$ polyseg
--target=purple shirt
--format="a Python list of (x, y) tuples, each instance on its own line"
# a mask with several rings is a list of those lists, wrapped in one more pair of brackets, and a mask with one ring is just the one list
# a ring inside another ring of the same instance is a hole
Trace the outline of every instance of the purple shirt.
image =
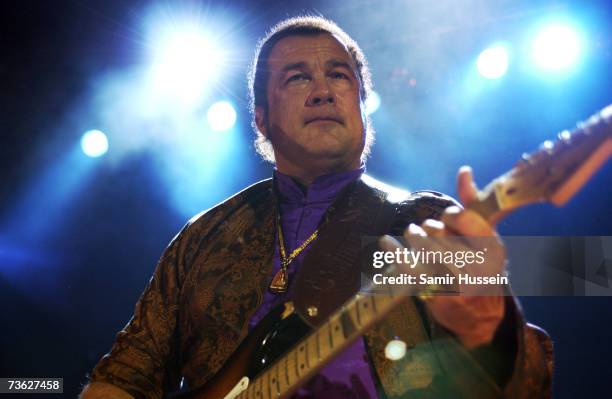
[[(305, 188), (288, 176), (275, 170), (274, 175), (275, 184), (278, 191), (281, 219), (281, 226), (286, 247), (286, 253), (289, 254), (309, 237), (318, 226), (325, 212), (335, 199), (340, 190), (363, 174), (365, 167), (347, 172), (333, 173), (316, 178), (310, 186)], [(310, 381), (293, 396), (296, 398), (364, 399), (377, 397), (374, 382), (367, 359), (363, 338), (359, 338), (353, 344), (326, 366)], [(288, 266), (289, 282), (289, 292), (284, 294), (275, 294), (267, 290), (262, 304), (248, 324), (251, 330), (274, 306), (285, 301), (291, 290), (291, 284), (293, 277), (300, 266), (309, 247), (306, 247)], [(273, 260), (273, 269), (270, 281), (280, 268), (279, 246), (276, 245)]]

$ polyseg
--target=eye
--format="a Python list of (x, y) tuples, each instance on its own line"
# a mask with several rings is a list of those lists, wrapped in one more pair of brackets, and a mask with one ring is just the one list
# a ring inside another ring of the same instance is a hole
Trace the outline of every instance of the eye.
[(291, 82), (296, 81), (307, 80), (308, 78), (305, 74), (301, 73), (299, 73), (289, 77), (286, 82), (288, 83)]
[(335, 79), (349, 79), (348, 75), (342, 72), (335, 71), (330, 74), (331, 77)]

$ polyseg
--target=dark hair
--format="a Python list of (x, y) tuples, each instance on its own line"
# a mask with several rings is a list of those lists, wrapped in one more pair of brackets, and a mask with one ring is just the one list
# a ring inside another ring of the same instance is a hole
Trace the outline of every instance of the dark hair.
[[(325, 34), (331, 34), (345, 46), (355, 63), (360, 84), (360, 95), (363, 102), (367, 99), (372, 89), (371, 77), (366, 58), (358, 44), (334, 22), (323, 17), (310, 15), (291, 18), (282, 21), (275, 25), (257, 45), (255, 56), (248, 74), (249, 92), (249, 102), (252, 119), (252, 125), (256, 135), (255, 148), (265, 161), (275, 162), (271, 144), (267, 138), (260, 132), (255, 123), (255, 107), (262, 106), (267, 117), (268, 112), (267, 95), (267, 86), (269, 77), (268, 62), (270, 54), (273, 48), (280, 40), (289, 36), (303, 36)], [(371, 125), (370, 118), (366, 116), (366, 141), (362, 159), (366, 157), (373, 142), (374, 131)]]

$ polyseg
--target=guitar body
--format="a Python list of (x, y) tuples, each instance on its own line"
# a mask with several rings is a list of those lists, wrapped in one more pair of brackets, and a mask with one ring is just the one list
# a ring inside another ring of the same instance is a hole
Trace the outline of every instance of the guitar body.
[[(274, 308), (262, 319), (248, 336), (243, 341), (224, 365), (209, 382), (199, 388), (177, 394), (171, 397), (178, 399), (230, 399), (235, 397), (251, 383), (255, 381), (255, 377), (268, 368), (274, 361), (280, 357), (309, 333), (312, 329), (294, 310), (291, 301), (279, 305)], [(259, 396), (255, 390), (255, 397), (277, 397), (277, 392), (265, 392)], [(244, 377), (248, 378), (247, 384), (238, 388), (232, 392), (240, 384)], [(273, 381), (271, 385), (275, 385)]]

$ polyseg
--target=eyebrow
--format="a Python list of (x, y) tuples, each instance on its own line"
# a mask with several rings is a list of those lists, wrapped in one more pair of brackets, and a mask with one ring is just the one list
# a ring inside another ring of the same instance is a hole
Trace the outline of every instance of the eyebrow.
[(348, 62), (340, 60), (334, 59), (332, 59), (326, 62), (326, 66), (335, 67), (343, 67), (352, 71), (353, 71), (353, 69), (351, 65)]
[[(348, 62), (336, 59), (330, 59), (324, 64), (328, 67), (343, 67), (349, 70), (353, 71), (353, 69)], [(307, 69), (307, 63), (302, 61), (303, 62), (298, 62), (287, 64), (280, 70), (284, 73), (290, 70), (299, 69)]]
[(307, 66), (305, 62), (298, 62), (294, 63), (291, 63), (284, 66), (283, 67), (281, 70), (282, 72), (286, 72), (290, 70), (297, 69), (303, 69)]

